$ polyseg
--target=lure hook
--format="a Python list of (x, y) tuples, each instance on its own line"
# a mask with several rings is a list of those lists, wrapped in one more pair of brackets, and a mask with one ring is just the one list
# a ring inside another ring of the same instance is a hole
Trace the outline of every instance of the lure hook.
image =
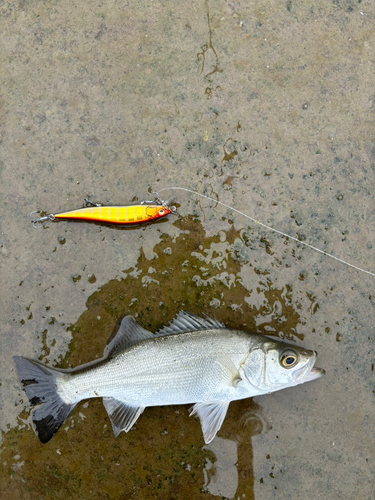
[(172, 205), (170, 205), (170, 203), (174, 198), (174, 196), (173, 196), (166, 201), (161, 200), (159, 196), (158, 200), (161, 202), (162, 205), (167, 207), (171, 212), (172, 215), (177, 215), (177, 210), (176, 206)]
[(150, 204), (154, 204), (158, 205), (163, 206), (169, 209), (173, 215), (177, 215), (177, 208), (174, 206), (170, 206), (169, 203), (173, 200), (174, 196), (173, 196), (168, 200), (166, 201), (162, 200), (158, 192), (152, 192), (153, 195), (154, 193), (157, 197), (155, 201), (143, 201), (142, 200), (141, 205)]
[(32, 217), (34, 213), (40, 213), (39, 209), (38, 211), (34, 211), (30, 213), (30, 216), (32, 224), (34, 228), (42, 228), (43, 226), (43, 222), (48, 221), (46, 220), (53, 221), (55, 220), (55, 216), (52, 214), (47, 215), (39, 218), (34, 218)]
[(103, 204), (92, 202), (90, 199), (91, 195), (88, 195), (84, 200), (85, 203), (89, 205), (97, 207), (101, 207), (102, 205)]
[(174, 198), (174, 196), (173, 196), (166, 201), (167, 202), (163, 202), (163, 204), (165, 203), (165, 207), (166, 206), (171, 210), (171, 214), (173, 215), (177, 215), (177, 207), (173, 205), (169, 205), (170, 203)]

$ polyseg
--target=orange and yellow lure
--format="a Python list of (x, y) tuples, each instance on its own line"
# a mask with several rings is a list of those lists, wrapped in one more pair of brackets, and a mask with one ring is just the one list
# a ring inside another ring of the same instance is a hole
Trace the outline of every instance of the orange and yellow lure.
[(110, 224), (123, 225), (127, 225), (138, 224), (151, 221), (176, 213), (176, 207), (169, 205), (171, 199), (166, 202), (159, 198), (155, 201), (143, 201), (140, 205), (118, 206), (103, 206), (99, 203), (95, 203), (86, 198), (85, 203), (92, 206), (56, 214), (51, 214), (38, 218), (33, 218), (33, 214), (39, 213), (39, 210), (30, 214), (32, 224), (35, 228), (42, 227), (44, 221), (54, 221), (60, 219), (69, 220), (75, 220), (92, 221)]

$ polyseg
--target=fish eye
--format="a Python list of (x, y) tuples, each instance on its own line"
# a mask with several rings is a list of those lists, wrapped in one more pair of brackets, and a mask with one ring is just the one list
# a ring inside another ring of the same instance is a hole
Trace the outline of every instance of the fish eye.
[(164, 213), (164, 209), (160, 209), (159, 211), (159, 215), (163, 215)]
[(279, 360), (281, 365), (285, 368), (290, 368), (296, 365), (298, 358), (297, 354), (295, 351), (289, 350), (288, 351), (284, 351), (281, 355)]

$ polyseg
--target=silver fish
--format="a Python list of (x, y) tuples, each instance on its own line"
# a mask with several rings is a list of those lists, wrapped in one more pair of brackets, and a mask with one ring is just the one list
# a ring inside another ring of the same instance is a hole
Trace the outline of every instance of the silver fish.
[(116, 335), (106, 347), (102, 358), (72, 370), (57, 370), (22, 357), (14, 357), (19, 379), (34, 409), (33, 416), (34, 430), (42, 443), (48, 442), (57, 431), (77, 403), (87, 398), (102, 397), (116, 437), (122, 431), (128, 432), (147, 406), (156, 406), (194, 403), (190, 415), (197, 415), (200, 419), (205, 443), (211, 442), (222, 425), (230, 402), (272, 392), (316, 379), (325, 373), (323, 369), (315, 368), (316, 352), (259, 335), (235, 329), (228, 329), (215, 318), (203, 318), (181, 311), (171, 323), (155, 334), (143, 329), (130, 315), (124, 318)]

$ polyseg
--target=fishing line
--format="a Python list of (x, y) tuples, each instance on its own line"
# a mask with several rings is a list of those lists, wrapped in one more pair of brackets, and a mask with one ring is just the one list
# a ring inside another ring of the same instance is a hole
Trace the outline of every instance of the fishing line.
[(186, 188), (180, 187), (168, 187), (166, 188), (162, 188), (157, 192), (161, 192), (167, 190), (180, 190), (185, 191), (209, 200), (221, 205), (232, 211), (237, 213), (257, 224), (284, 237), (286, 237), (310, 248), (317, 252), (318, 252), (339, 262), (357, 270), (375, 277), (375, 273), (366, 270), (356, 266), (339, 258), (332, 255), (316, 247), (287, 234), (263, 223), (240, 211), (222, 202), (208, 196)]

